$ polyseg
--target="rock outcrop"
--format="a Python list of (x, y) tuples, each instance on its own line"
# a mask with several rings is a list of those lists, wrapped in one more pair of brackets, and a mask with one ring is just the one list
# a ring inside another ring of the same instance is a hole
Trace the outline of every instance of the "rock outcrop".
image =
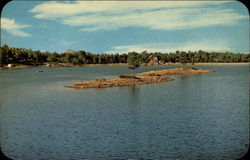
[(71, 54), (75, 53), (75, 51), (70, 49), (66, 50), (63, 52), (67, 54)]
[(161, 65), (164, 63), (158, 59), (158, 57), (152, 55), (151, 54), (148, 58), (146, 65)]

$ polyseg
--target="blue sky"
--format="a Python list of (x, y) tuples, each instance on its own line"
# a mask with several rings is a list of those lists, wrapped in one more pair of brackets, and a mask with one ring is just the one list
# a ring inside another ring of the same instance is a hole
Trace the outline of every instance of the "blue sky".
[(177, 50), (181, 50), (185, 51), (192, 50), (245, 52), (249, 52), (249, 14), (247, 9), (244, 5), (237, 1), (134, 1), (103, 1), (96, 2), (86, 1), (10, 1), (3, 9), (1, 16), (1, 45), (6, 44), (11, 47), (28, 48), (35, 50), (54, 52), (62, 52), (68, 49), (88, 51), (94, 53), (125, 53), (131, 51), (136, 51), (140, 52), (146, 50), (150, 52), (173, 52)]

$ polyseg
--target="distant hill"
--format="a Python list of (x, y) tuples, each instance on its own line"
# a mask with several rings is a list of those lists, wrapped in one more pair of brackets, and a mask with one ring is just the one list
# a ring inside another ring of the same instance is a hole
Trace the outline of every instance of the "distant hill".
[(69, 50), (65, 50), (64, 53), (69, 54), (74, 54), (76, 52), (74, 50), (68, 49)]

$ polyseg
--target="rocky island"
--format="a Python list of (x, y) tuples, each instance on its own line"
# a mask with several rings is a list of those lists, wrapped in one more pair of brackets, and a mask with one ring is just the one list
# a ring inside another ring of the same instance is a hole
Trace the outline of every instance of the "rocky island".
[(164, 82), (175, 80), (174, 79), (167, 76), (180, 75), (203, 74), (207, 73), (211, 73), (215, 72), (212, 70), (208, 70), (192, 68), (175, 68), (171, 69), (167, 69), (150, 71), (137, 74), (127, 75), (120, 75), (116, 78), (115, 79), (107, 80), (103, 78), (100, 78), (95, 80), (79, 82), (69, 86), (64, 87), (81, 89), (92, 88), (102, 88), (113, 87), (130, 86), (135, 85), (146, 84)]

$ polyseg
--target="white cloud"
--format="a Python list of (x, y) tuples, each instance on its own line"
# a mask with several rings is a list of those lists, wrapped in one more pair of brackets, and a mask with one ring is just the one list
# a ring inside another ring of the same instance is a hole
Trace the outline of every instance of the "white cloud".
[(105, 52), (108, 53), (125, 53), (134, 51), (139, 52), (145, 51), (152, 52), (160, 52), (165, 53), (174, 52), (178, 50), (181, 51), (196, 51), (200, 50), (209, 51), (231, 51), (235, 49), (231, 47), (229, 42), (225, 40), (218, 40), (206, 39), (202, 39), (204, 40), (195, 41), (191, 41), (180, 43), (150, 43), (134, 45), (115, 46), (110, 50)]
[[(178, 1), (174, 2), (174, 1), (122, 1), (82, 1), (74, 3), (48, 2), (40, 4), (29, 11), (33, 13), (36, 18), (43, 19), (58, 19), (61, 23), (72, 26), (83, 26), (81, 30), (85, 31), (108, 30), (112, 30), (124, 27), (134, 26), (139, 27), (146, 27), (152, 29), (168, 30), (185, 29), (218, 25), (234, 25), (238, 23), (240, 19), (248, 18), (248, 16), (237, 13), (233, 10), (220, 8), (218, 5), (226, 2), (207, 1), (203, 2), (199, 1), (188, 1), (184, 2)], [(215, 6), (211, 8), (205, 7), (207, 4)]]
[(219, 4), (224, 2), (204, 2), (194, 1), (186, 2), (176, 1), (178, 2), (170, 1), (133, 1), (82, 1), (78, 1), (74, 3), (52, 2), (46, 2), (38, 5), (29, 11), (33, 13), (34, 13), (36, 18), (47, 19), (69, 16), (84, 13), (110, 12), (132, 12), (138, 10), (158, 9), (161, 8), (183, 7), (187, 7), (200, 6), (206, 4)]
[(30, 25), (22, 24), (16, 22), (15, 19), (3, 18), (1, 18), (1, 29), (5, 30), (9, 33), (15, 36), (17, 36), (28, 37), (32, 35), (30, 34), (25, 32), (20, 29), (26, 28), (31, 26)]
[(133, 13), (122, 15), (112, 15), (106, 16), (97, 14), (85, 16), (76, 16), (62, 20), (62, 23), (73, 26), (87, 26), (81, 30), (89, 31), (102, 30), (100, 29), (110, 30), (128, 26), (147, 27), (151, 29), (171, 30), (182, 29), (194, 28), (207, 26), (222, 25), (232, 25), (237, 24), (239, 19), (245, 18), (245, 16), (234, 13), (229, 9), (221, 11), (220, 9), (208, 8), (210, 9), (174, 9), (154, 11), (143, 13)]

